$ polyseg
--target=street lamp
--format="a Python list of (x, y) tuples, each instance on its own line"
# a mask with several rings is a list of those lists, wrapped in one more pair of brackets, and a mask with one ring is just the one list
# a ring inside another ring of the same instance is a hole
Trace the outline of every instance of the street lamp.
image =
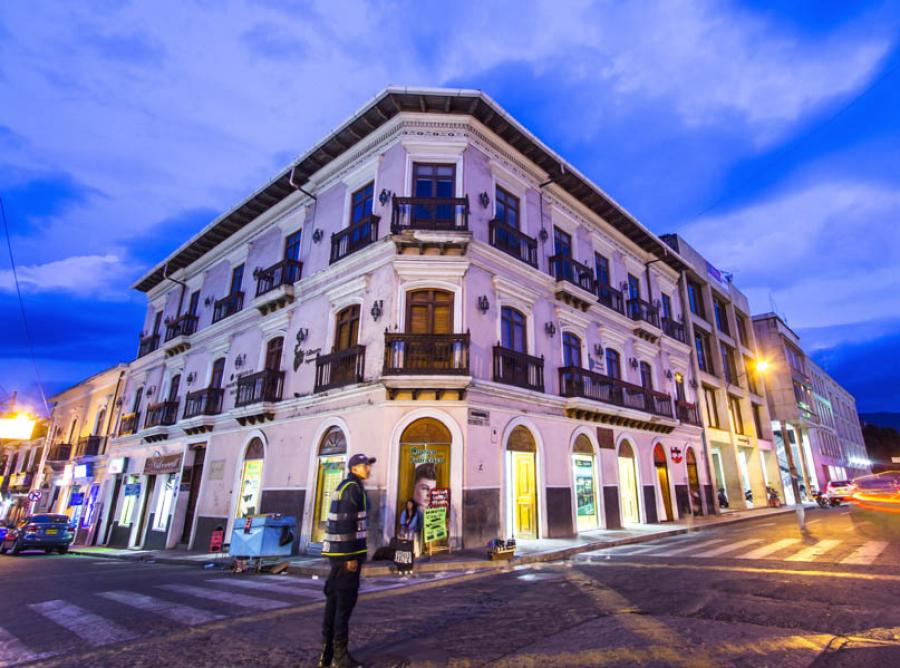
[(0, 418), (0, 439), (19, 440), (31, 440), (36, 420), (24, 413), (19, 413), (12, 417)]

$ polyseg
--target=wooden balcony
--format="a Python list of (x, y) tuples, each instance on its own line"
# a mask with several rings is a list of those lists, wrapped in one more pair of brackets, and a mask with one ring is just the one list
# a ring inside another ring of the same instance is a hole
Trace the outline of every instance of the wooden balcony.
[(622, 292), (609, 285), (597, 283), (596, 289), (599, 303), (606, 307), (611, 309), (623, 315), (625, 314), (625, 300)]
[(345, 257), (374, 243), (378, 238), (378, 224), (380, 220), (380, 216), (370, 215), (361, 221), (332, 235), (331, 244), (330, 264), (337, 262)]
[(243, 308), (244, 292), (235, 292), (215, 302), (214, 306), (212, 322), (215, 323), (240, 311)]
[(365, 346), (357, 345), (344, 350), (333, 352), (329, 354), (317, 356), (316, 361), (316, 370), (314, 392), (320, 392), (348, 385), (362, 382), (363, 378), (365, 362)]
[(657, 328), (661, 327), (660, 326), (658, 309), (655, 306), (644, 300), (636, 298), (629, 298), (626, 303), (626, 310), (627, 314), (632, 320), (645, 322)]
[(572, 257), (565, 255), (553, 255), (549, 259), (551, 274), (557, 281), (566, 281), (588, 292), (594, 293), (594, 279), (592, 271), (585, 265), (576, 261)]
[(98, 456), (102, 454), (105, 438), (97, 435), (91, 435), (79, 439), (75, 456), (79, 457)]
[(689, 402), (678, 400), (675, 405), (676, 409), (676, 416), (679, 421), (696, 426), (702, 426), (697, 405)]
[(119, 429), (119, 436), (123, 436), (135, 434), (139, 430), (140, 416), (140, 412), (134, 412), (126, 414), (121, 417)]
[(262, 402), (276, 402), (281, 401), (282, 397), (285, 373), (283, 370), (265, 369), (259, 372), (242, 377), (238, 380), (235, 406), (239, 408)]
[(544, 392), (544, 358), (531, 356), (525, 353), (515, 351), (497, 345), (493, 349), (493, 381), (514, 386), (529, 390), (540, 392)]
[(468, 232), (469, 202), (467, 197), (457, 198), (393, 197), (393, 204), (391, 226), (391, 233), (397, 234), (405, 230), (417, 230), (447, 232)]
[(186, 313), (168, 322), (166, 327), (165, 342), (168, 342), (180, 336), (190, 336), (196, 332), (198, 323), (198, 316)]
[(385, 333), (385, 355), (383, 375), (469, 375), (469, 353), (470, 341), (469, 334), (421, 334)]
[(673, 418), (672, 398), (664, 393), (652, 390), (617, 379), (576, 367), (561, 367), (559, 371), (560, 379), (560, 395), (564, 397), (579, 397), (623, 408), (636, 410), (664, 417)]
[(183, 418), (188, 419), (200, 416), (214, 416), (220, 414), (222, 410), (224, 394), (224, 390), (220, 388), (214, 388), (210, 387), (188, 393), (185, 398), (185, 405), (183, 414)]
[(48, 462), (65, 462), (70, 460), (73, 448), (72, 444), (64, 443), (58, 443), (50, 447), (48, 452), (47, 459)]
[(149, 354), (158, 349), (160, 341), (160, 337), (159, 334), (152, 334), (141, 338), (140, 338), (138, 355), (136, 356), (139, 358)]
[(684, 324), (675, 321), (672, 319), (663, 317), (661, 320), (661, 326), (664, 334), (682, 343), (686, 343), (687, 342)]
[(265, 269), (255, 272), (254, 275), (257, 281), (256, 297), (259, 297), (280, 287), (291, 285), (300, 279), (302, 271), (302, 263), (296, 260), (285, 259)]
[(155, 403), (148, 406), (144, 426), (145, 429), (163, 426), (171, 426), (176, 424), (179, 404), (178, 400)]
[(490, 245), (535, 268), (538, 268), (538, 260), (537, 241), (519, 230), (499, 220), (494, 219), (489, 222), (489, 231)]

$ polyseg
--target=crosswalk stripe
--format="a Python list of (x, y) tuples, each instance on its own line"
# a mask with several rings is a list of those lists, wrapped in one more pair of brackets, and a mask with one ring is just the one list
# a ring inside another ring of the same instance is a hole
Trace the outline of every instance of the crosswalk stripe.
[(324, 594), (321, 590), (317, 591), (256, 580), (230, 579), (221, 578), (221, 579), (206, 580), (209, 582), (235, 587), (274, 592), (287, 595), (298, 595), (313, 598), (323, 598)]
[(869, 541), (856, 550), (839, 563), (846, 564), (868, 565), (874, 562), (877, 557), (886, 549), (889, 543), (882, 541)]
[(76, 605), (60, 600), (51, 600), (40, 603), (28, 605), (31, 609), (58, 625), (63, 627), (72, 632), (86, 642), (94, 646), (100, 646), (130, 640), (136, 637), (136, 634), (102, 617)]
[(842, 541), (833, 539), (826, 539), (818, 542), (816, 544), (806, 548), (786, 558), (785, 561), (813, 561), (839, 545)]
[(736, 555), (736, 558), (743, 559), (762, 559), (774, 553), (798, 543), (800, 539), (790, 538), (788, 539), (783, 539), (756, 549), (741, 555)]
[(761, 542), (761, 539), (745, 539), (747, 540), (740, 541), (699, 554), (694, 556), (702, 558), (711, 558), (723, 555), (740, 549), (747, 546)]
[(191, 626), (217, 620), (223, 619), (223, 616), (208, 611), (130, 591), (109, 591), (96, 594), (107, 599), (145, 611), (165, 617), (179, 623)]
[(318, 580), (306, 579), (290, 576), (268, 575), (255, 576), (255, 579), (271, 582), (284, 586), (311, 589), (321, 592), (324, 586), (324, 580)]
[(52, 657), (60, 652), (53, 652), (35, 653), (30, 650), (17, 638), (2, 628), (0, 628), (0, 667), (10, 666), (17, 664)]
[(287, 602), (234, 592), (222, 591), (190, 585), (177, 584), (160, 585), (160, 588), (176, 593), (223, 602), (241, 607), (263, 610), (271, 610), (289, 606)]
[(724, 542), (724, 539), (713, 539), (711, 540), (703, 541), (679, 548), (666, 550), (649, 554), (649, 556), (671, 556), (680, 554), (697, 549)]

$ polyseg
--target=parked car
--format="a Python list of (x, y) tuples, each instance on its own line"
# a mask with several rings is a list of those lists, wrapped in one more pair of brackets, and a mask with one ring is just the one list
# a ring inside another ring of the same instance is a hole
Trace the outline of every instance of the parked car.
[(827, 483), (824, 494), (833, 505), (841, 503), (845, 501), (849, 501), (855, 490), (855, 486), (853, 482), (846, 480), (841, 481), (831, 481)]
[(15, 527), (9, 529), (0, 546), (0, 554), (12, 553), (17, 554), (26, 550), (39, 549), (49, 553), (53, 551), (65, 554), (72, 539), (72, 535), (69, 531), (69, 519), (66, 515), (56, 514), (36, 514), (20, 520)]

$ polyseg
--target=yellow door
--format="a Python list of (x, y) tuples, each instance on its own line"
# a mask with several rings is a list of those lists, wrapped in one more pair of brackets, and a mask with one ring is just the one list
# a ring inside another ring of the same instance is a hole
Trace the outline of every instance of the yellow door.
[(620, 495), (622, 507), (622, 516), (623, 522), (630, 523), (640, 523), (639, 508), (637, 494), (637, 484), (633, 457), (618, 457)]
[(335, 457), (320, 457), (317, 484), (317, 493), (314, 520), (312, 527), (312, 541), (317, 543), (323, 541), (327, 526), (327, 517), (330, 511), (332, 494), (343, 478), (345, 469), (345, 459), (342, 455)]
[(664, 508), (666, 516), (662, 521), (669, 521), (674, 519), (669, 484), (667, 469), (666, 465), (656, 465), (659, 485), (663, 500)]
[(536, 539), (537, 533), (535, 466), (534, 454), (525, 452), (512, 452), (512, 460), (514, 480), (515, 512), (515, 538)]

